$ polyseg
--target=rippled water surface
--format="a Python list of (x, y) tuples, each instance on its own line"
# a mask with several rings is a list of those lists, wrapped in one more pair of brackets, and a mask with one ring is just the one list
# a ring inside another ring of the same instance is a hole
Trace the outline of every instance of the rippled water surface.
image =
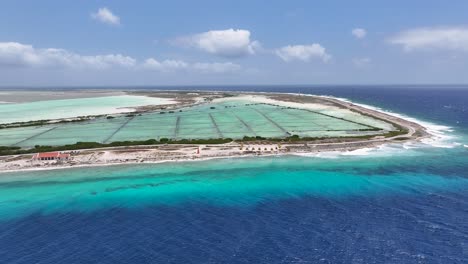
[(281, 156), (252, 159), (232, 159), (136, 166), (121, 166), (0, 174), (0, 259), (2, 263), (468, 263), (468, 152), (466, 136), (467, 103), (468, 91), (455, 90), (451, 93), (439, 87), (428, 90), (379, 87), (381, 93), (367, 87), (342, 88), (310, 89), (310, 93), (331, 94), (401, 113), (439, 125), (439, 139), (424, 145), (387, 146), (378, 150), (368, 150), (340, 155), (333, 153), (310, 157)]

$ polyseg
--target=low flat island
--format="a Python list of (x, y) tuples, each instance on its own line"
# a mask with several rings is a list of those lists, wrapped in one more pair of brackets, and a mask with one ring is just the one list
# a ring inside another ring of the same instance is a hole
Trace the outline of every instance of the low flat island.
[[(112, 95), (112, 110), (104, 114), (102, 106), (97, 114), (70, 117), (70, 112), (62, 113), (52, 107), (48, 111), (65, 118), (47, 119), (27, 118), (23, 116), (16, 122), (0, 122), (0, 172), (22, 170), (46, 169), (136, 163), (150, 163), (247, 156), (273, 155), (338, 151), (342, 152), (374, 147), (384, 144), (417, 141), (430, 136), (424, 127), (408, 120), (331, 97), (279, 93), (175, 91), (145, 91), (117, 92), (122, 99), (116, 108), (116, 91), (109, 96), (92, 94), (92, 102), (99, 105), (100, 100), (107, 101)], [(126, 103), (126, 98), (149, 98), (145, 102), (157, 102), (156, 104), (142, 105), (138, 102)], [(93, 104), (82, 104), (79, 111), (89, 113), (93, 111)], [(28, 103), (37, 106), (37, 102), (22, 102), (21, 108), (28, 110)], [(75, 91), (72, 96), (86, 101), (86, 95), (81, 96)], [(66, 95), (59, 99), (67, 101)]]

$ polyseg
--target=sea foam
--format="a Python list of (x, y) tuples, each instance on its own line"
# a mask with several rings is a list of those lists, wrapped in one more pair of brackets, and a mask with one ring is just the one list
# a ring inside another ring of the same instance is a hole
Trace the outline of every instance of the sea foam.
[[(360, 156), (382, 157), (396, 155), (413, 155), (417, 152), (407, 151), (410, 150), (415, 150), (428, 147), (445, 148), (453, 148), (461, 146), (462, 144), (455, 141), (458, 138), (452, 134), (454, 131), (452, 127), (435, 124), (430, 122), (424, 121), (402, 114), (369, 105), (354, 102), (346, 98), (342, 98), (333, 96), (323, 96), (319, 95), (318, 97), (321, 97), (334, 99), (349, 103), (369, 109), (377, 111), (416, 123), (426, 128), (426, 131), (432, 136), (418, 142), (412, 141), (401, 144), (391, 143), (383, 144), (379, 146), (359, 149), (350, 151), (332, 151), (316, 153), (299, 153), (298, 156), (304, 156), (322, 158), (334, 158)], [(316, 95), (300, 94), (306, 96), (318, 96)], [(468, 145), (463, 145), (464, 147), (468, 148)]]
[[(455, 141), (458, 138), (452, 134), (454, 131), (452, 127), (441, 125), (435, 124), (430, 122), (417, 119), (400, 113), (396, 113), (392, 111), (369, 105), (358, 103), (353, 102), (345, 98), (342, 98), (330, 96), (324, 96), (322, 97), (330, 98), (342, 101), (380, 112), (413, 122), (425, 127), (427, 132), (432, 136), (421, 140), (421, 143), (434, 147), (443, 148), (453, 148), (461, 145), (460, 143)], [(412, 144), (415, 148), (417, 145)], [(408, 145), (405, 146), (408, 147)]]

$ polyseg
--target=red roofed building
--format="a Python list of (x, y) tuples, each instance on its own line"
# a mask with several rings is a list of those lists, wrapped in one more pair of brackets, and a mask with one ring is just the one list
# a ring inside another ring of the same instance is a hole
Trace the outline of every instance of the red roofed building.
[(63, 160), (67, 160), (70, 158), (70, 154), (68, 154), (57, 152), (49, 152), (45, 153), (38, 153), (33, 156), (33, 160), (57, 160), (61, 161)]

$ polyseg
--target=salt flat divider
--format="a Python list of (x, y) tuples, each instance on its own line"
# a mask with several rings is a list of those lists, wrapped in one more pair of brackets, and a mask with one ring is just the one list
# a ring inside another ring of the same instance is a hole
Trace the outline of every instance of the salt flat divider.
[(43, 131), (39, 133), (29, 137), (18, 142), (17, 142), (11, 146), (15, 146), (29, 140), (44, 134), (57, 128), (58, 127), (54, 127), (45, 131)]
[(212, 123), (216, 130), (219, 138), (223, 138), (223, 135), (218, 126), (214, 118), (210, 112), (209, 114), (210, 118), (212, 122)]
[(127, 120), (118, 128), (108, 137), (103, 141), (103, 143), (107, 143), (113, 136), (123, 128), (132, 120), (136, 117), (134, 116), (132, 116)]
[(175, 127), (174, 132), (174, 139), (177, 139), (177, 137), (179, 133), (180, 127), (180, 122), (181, 118), (179, 115), (177, 118)]
[(356, 124), (364, 126), (370, 128), (378, 128), (366, 124), (354, 121), (343, 118), (337, 117), (330, 115), (315, 111), (308, 109), (300, 109), (302, 110), (310, 112), (321, 115), (336, 119), (345, 121)]
[(253, 108), (253, 109), (261, 115), (271, 123), (279, 129), (287, 136), (291, 135), (290, 134), (290, 133), (281, 126), (278, 124), (273, 120), (267, 116), (262, 112), (257, 109)]
[(242, 119), (236, 115), (235, 116), (252, 134), (256, 136), (256, 134), (252, 128)]

